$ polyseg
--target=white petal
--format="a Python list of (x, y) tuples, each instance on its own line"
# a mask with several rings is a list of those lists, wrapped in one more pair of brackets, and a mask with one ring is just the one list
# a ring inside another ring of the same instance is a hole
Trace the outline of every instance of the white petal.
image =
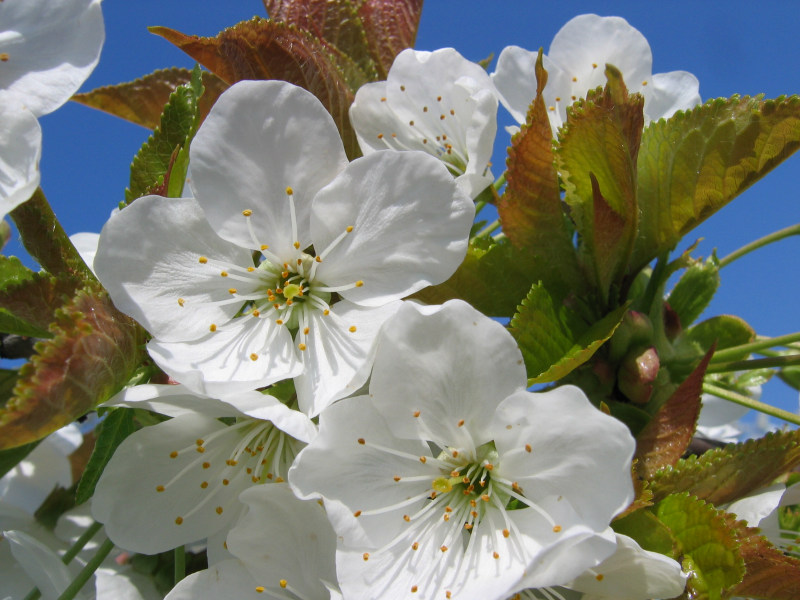
[(501, 102), (519, 124), (525, 123), (529, 105), (535, 97), (537, 86), (535, 76), (535, 68), (537, 53), (512, 45), (504, 48), (499, 55), (495, 71), (491, 76)]
[(572, 386), (561, 386), (549, 392), (535, 393), (519, 392), (503, 400), (490, 426), (501, 459), (498, 469), (503, 477), (519, 483), (528, 498), (535, 500), (551, 495), (566, 497), (587, 525), (597, 531), (604, 531), (613, 516), (628, 506), (633, 499), (633, 492), (630, 469), (635, 443), (628, 429), (620, 421), (603, 413), (594, 407), (579, 388)]
[(686, 576), (677, 562), (664, 555), (642, 549), (635, 540), (623, 535), (617, 534), (617, 551), (601, 564), (569, 583), (568, 587), (597, 597), (618, 600), (646, 600), (652, 598), (673, 598), (678, 596), (684, 591)]
[[(298, 375), (303, 368), (295, 353), (294, 344), (287, 328), (268, 319), (244, 316), (233, 320), (203, 338), (190, 342), (163, 342), (153, 339), (148, 344), (148, 352), (158, 365), (173, 378), (195, 392), (209, 396), (221, 396), (265, 386)], [(253, 361), (251, 355), (257, 355)]]
[[(349, 117), (357, 136), (361, 150), (365, 155), (391, 147), (400, 150), (401, 146), (395, 146), (391, 134), (382, 133), (390, 129), (401, 136), (408, 133), (405, 128), (399, 127), (399, 122), (395, 114), (389, 107), (386, 96), (386, 81), (379, 81), (362, 85), (357, 91), (354, 100), (349, 109)], [(403, 138), (406, 145), (412, 140)]]
[(148, 196), (139, 199), (118, 213), (113, 215), (103, 228), (94, 264), (98, 277), (109, 292), (117, 308), (136, 319), (152, 334), (163, 341), (182, 341), (196, 339), (208, 333), (211, 323), (223, 324), (241, 308), (240, 304), (210, 304), (231, 299), (228, 287), (222, 280), (220, 268), (198, 262), (201, 256), (226, 265), (244, 267), (252, 264), (251, 252), (220, 239), (210, 227), (200, 207), (194, 199), (166, 198), (158, 196)]
[(259, 584), (254, 581), (242, 563), (234, 558), (212, 565), (207, 569), (192, 574), (180, 581), (166, 596), (164, 600), (219, 600), (223, 598), (228, 598), (240, 600), (265, 600), (265, 594), (255, 591)]
[(97, 600), (144, 600), (144, 597), (137, 587), (126, 575), (105, 569), (98, 569), (95, 573), (95, 588)]
[(104, 39), (104, 28), (100, 0), (5, 0), (0, 7), (0, 21), (4, 30), (0, 35), (0, 51), (8, 55), (0, 71), (0, 88), (6, 89), (38, 116), (51, 112), (66, 102), (78, 89), (96, 66)]
[(779, 483), (758, 490), (730, 504), (727, 511), (736, 515), (738, 519), (744, 520), (752, 527), (760, 527), (761, 521), (775, 511), (776, 511), (786, 491), (786, 485)]
[(248, 506), (248, 511), (230, 532), (227, 541), (230, 552), (243, 562), (254, 579), (274, 594), (279, 596), (282, 591), (277, 582), (284, 580), (304, 598), (323, 599), (329, 597), (325, 583), (336, 584), (335, 558), (336, 537), (323, 509), (317, 501), (302, 501), (296, 498), (287, 485), (277, 484), (252, 488), (242, 493), (239, 499)]
[(40, 183), (39, 162), (41, 154), (41, 129), (37, 119), (31, 112), (9, 100), (8, 96), (3, 94), (0, 98), (0, 219), (12, 210), (30, 198)]
[(100, 236), (96, 233), (86, 232), (80, 232), (70, 236), (70, 240), (87, 266), (93, 271), (94, 258), (96, 254)]
[(334, 304), (329, 315), (324, 315), (318, 311), (309, 311), (309, 334), (306, 349), (303, 354), (305, 371), (295, 379), (300, 410), (312, 417), (317, 415), (334, 400), (351, 395), (360, 389), (368, 378), (374, 357), (376, 337), (382, 324), (399, 309), (402, 303), (398, 300), (376, 308), (362, 308), (345, 300)]
[(489, 441), (487, 427), (497, 407), (504, 398), (525, 388), (527, 382), (525, 369), (519, 349), (510, 334), (497, 322), (483, 315), (463, 301), (449, 301), (434, 313), (429, 307), (424, 312), (414, 303), (405, 303), (394, 317), (386, 323), (381, 335), (370, 387), (375, 406), (391, 425), (395, 436), (435, 441), (440, 444), (468, 448)]
[(22, 531), (4, 531), (1, 536), (9, 542), (13, 556), (39, 589), (45, 600), (56, 600), (72, 581), (72, 576), (67, 568), (53, 550), (32, 536)]
[[(477, 90), (473, 89), (469, 90), (472, 102), (466, 104), (469, 108), (469, 122), (465, 132), (465, 143), (469, 159), (465, 173), (456, 178), (458, 185), (470, 198), (474, 198), (489, 185), (493, 183), (494, 179), (488, 167), (491, 160), (497, 129), (497, 119), (498, 99), (493, 90), (488, 88)], [(457, 82), (456, 91), (460, 86), (474, 88), (474, 82), (461, 80)]]
[[(297, 240), (304, 249), (310, 242), (308, 219), (311, 202), (318, 190), (331, 181), (348, 163), (338, 131), (328, 112), (314, 96), (305, 90), (282, 81), (242, 81), (232, 86), (221, 95), (195, 137), (190, 152), (192, 167), (192, 189), (218, 234), (241, 245), (252, 239), (241, 211), (252, 210), (251, 220), (260, 244), (268, 244), (273, 251), (285, 252)], [(299, 240), (292, 239), (287, 187), (292, 187), (297, 219)]]
[(340, 292), (345, 299), (366, 306), (378, 306), (410, 294), (428, 285), (440, 283), (451, 275), (463, 259), (474, 214), (473, 202), (457, 188), (451, 176), (441, 162), (422, 152), (378, 152), (353, 161), (329, 186), (320, 191), (314, 201), (311, 225), (314, 246), (318, 255), (349, 227), (353, 228), (318, 265), (316, 278), (331, 287), (363, 281), (363, 286)]
[(656, 120), (670, 117), (679, 110), (687, 110), (701, 103), (701, 98), (699, 92), (699, 82), (693, 74), (683, 71), (675, 71), (667, 73), (654, 74), (652, 78), (652, 86), (647, 92), (645, 107), (645, 114), (648, 120)]
[[(128, 437), (117, 449), (98, 482), (92, 505), (92, 513), (95, 519), (105, 524), (107, 535), (120, 547), (137, 552), (153, 554), (205, 538), (227, 526), (235, 515), (239, 493), (251, 484), (250, 475), (245, 472), (245, 460), (235, 466), (225, 464), (234, 448), (228, 444), (232, 438), (235, 444), (241, 437), (215, 419), (199, 415), (185, 415), (140, 430)], [(206, 452), (196, 452), (196, 440), (209, 438), (212, 434), (227, 429), (226, 434), (206, 444)], [(173, 450), (179, 453), (175, 458), (170, 457)], [(158, 486), (164, 486), (164, 491), (158, 492)], [(219, 514), (216, 507), (223, 507)], [(223, 479), (230, 483), (224, 486)]]

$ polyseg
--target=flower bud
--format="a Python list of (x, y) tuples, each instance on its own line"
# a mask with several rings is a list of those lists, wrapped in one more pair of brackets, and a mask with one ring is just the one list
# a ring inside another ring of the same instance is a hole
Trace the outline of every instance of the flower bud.
[(640, 347), (627, 353), (622, 361), (618, 373), (618, 386), (620, 390), (628, 399), (637, 404), (647, 404), (652, 394), (655, 382), (660, 366), (660, 360), (655, 347)]
[(615, 362), (619, 360), (622, 356), (626, 355), (630, 348), (651, 344), (653, 335), (653, 327), (647, 315), (641, 312), (635, 311), (629, 311), (625, 313), (622, 321), (613, 335), (610, 341), (610, 359)]

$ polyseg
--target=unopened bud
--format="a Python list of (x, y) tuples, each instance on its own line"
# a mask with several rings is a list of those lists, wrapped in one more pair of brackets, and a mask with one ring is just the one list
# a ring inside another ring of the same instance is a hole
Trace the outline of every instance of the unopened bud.
[(639, 347), (651, 344), (653, 336), (653, 327), (651, 322), (646, 314), (636, 311), (629, 311), (625, 313), (622, 321), (613, 335), (610, 341), (610, 353), (609, 358), (614, 362), (619, 361), (621, 357), (625, 356), (632, 347)]
[(660, 361), (656, 348), (652, 347), (640, 347), (629, 352), (622, 361), (618, 373), (618, 386), (620, 390), (628, 399), (637, 404), (647, 404), (652, 394), (655, 382), (660, 366)]

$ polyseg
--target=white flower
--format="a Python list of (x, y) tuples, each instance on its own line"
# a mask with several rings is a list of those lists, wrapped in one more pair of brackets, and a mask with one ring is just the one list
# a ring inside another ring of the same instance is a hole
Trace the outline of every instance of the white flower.
[(104, 37), (104, 27), (99, 0), (4, 0), (0, 5), (0, 218), (30, 197), (39, 185), (39, 161), (41, 153), (41, 131), (37, 117), (50, 113), (65, 103), (86, 79), (97, 64)]
[(728, 506), (727, 511), (746, 521), (750, 527), (759, 527), (762, 533), (771, 543), (784, 552), (796, 558), (800, 558), (800, 549), (798, 545), (798, 531), (782, 529), (780, 522), (780, 509), (789, 506), (800, 505), (800, 484), (795, 484), (787, 487), (783, 484), (778, 483), (756, 491), (747, 496), (732, 503)]
[(341, 598), (336, 582), (335, 561), (336, 538), (323, 509), (317, 502), (298, 500), (285, 485), (256, 486), (242, 493), (240, 499), (249, 508), (230, 532), (227, 539), (228, 548), (235, 558), (218, 563), (181, 581), (167, 596), (165, 600), (216, 600), (220, 598), (297, 600), (335, 600)]
[[(549, 75), (544, 92), (544, 98), (554, 135), (566, 120), (566, 108), (579, 98), (585, 98), (587, 91), (606, 84), (604, 69), (606, 64), (611, 64), (620, 69), (629, 92), (639, 92), (645, 97), (644, 110), (645, 122), (669, 117), (677, 111), (688, 109), (700, 103), (699, 83), (695, 76), (685, 71), (676, 71), (660, 74), (652, 74), (652, 53), (646, 38), (621, 17), (602, 17), (592, 14), (584, 14), (573, 18), (563, 26), (553, 39), (548, 54), (542, 58)], [(518, 123), (525, 123), (529, 106), (536, 94), (535, 66), (537, 54), (516, 46), (509, 46), (502, 51), (492, 78), (502, 102)]]
[(397, 55), (385, 81), (365, 84), (358, 91), (349, 113), (362, 150), (366, 154), (381, 150), (420, 150), (430, 153), (445, 162), (463, 191), (473, 198), (494, 181), (489, 169), (496, 129), (497, 99), (489, 76), (481, 66), (467, 60), (451, 47), (430, 52), (407, 49)]
[[(117, 545), (132, 551), (149, 554), (161, 552), (226, 531), (241, 511), (238, 494), (254, 484), (285, 480), (288, 469), (301, 447), (315, 435), (315, 427), (305, 415), (284, 405), (274, 398), (254, 391), (244, 392), (220, 400), (199, 396), (178, 385), (141, 385), (126, 390), (105, 404), (149, 409), (174, 417), (159, 424), (143, 428), (125, 439), (107, 465), (98, 483), (92, 503), (92, 515), (104, 524), (108, 535)], [(224, 425), (218, 417), (235, 417), (236, 424)]]
[(568, 385), (540, 395), (525, 391), (526, 374), (519, 348), (504, 328), (459, 300), (435, 308), (405, 304), (382, 330), (368, 395), (345, 399), (329, 407), (320, 417), (320, 434), (298, 457), (289, 474), (289, 482), (301, 497), (322, 496), (334, 529), (343, 540), (337, 554), (337, 570), (343, 595), (348, 598), (402, 597), (429, 598), (504, 598), (515, 589), (564, 584), (613, 554), (617, 542), (608, 527), (611, 518), (630, 503), (633, 493), (629, 467), (635, 443), (625, 425), (594, 408), (579, 389)]
[(301, 410), (313, 416), (327, 404), (358, 389), (367, 379), (374, 337), (381, 323), (397, 309), (399, 299), (449, 277), (463, 259), (475, 209), (440, 162), (421, 152), (376, 153), (348, 164), (334, 122), (316, 98), (302, 89), (281, 81), (246, 81), (235, 84), (220, 97), (192, 143), (190, 151), (195, 199), (140, 198), (112, 218), (103, 229), (94, 267), (118, 308), (139, 320), (154, 336), (148, 347), (152, 357), (169, 375), (200, 393), (215, 395), (264, 386), (294, 376)]

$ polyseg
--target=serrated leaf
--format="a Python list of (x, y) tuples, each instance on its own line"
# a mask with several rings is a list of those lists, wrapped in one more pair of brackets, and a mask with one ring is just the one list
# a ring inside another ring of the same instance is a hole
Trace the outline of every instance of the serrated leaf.
[(579, 247), (604, 302), (613, 305), (617, 299), (612, 289), (613, 284), (620, 284), (626, 272), (636, 236), (638, 216), (636, 194), (636, 164), (643, 123), (643, 98), (638, 94), (629, 96), (619, 71), (607, 64), (606, 71), (608, 83), (603, 91), (597, 90), (589, 93), (586, 100), (575, 103), (569, 112), (566, 125), (559, 133), (559, 146), (556, 152), (558, 168), (564, 182), (566, 202), (570, 207), (579, 237)]
[(737, 533), (740, 545), (739, 552), (745, 563), (746, 572), (742, 581), (731, 590), (729, 596), (756, 598), (767, 598), (771, 600), (795, 600), (800, 597), (800, 560), (785, 554), (775, 547), (754, 528), (747, 527), (740, 521), (737, 525)]
[(643, 549), (675, 558), (678, 554), (678, 545), (669, 528), (651, 512), (647, 510), (637, 510), (620, 519), (613, 520), (612, 525), (615, 532), (630, 537), (635, 540)]
[(332, 2), (328, 0), (264, 0), (264, 5), (271, 20), (286, 22), (297, 26), (321, 38), (352, 59), (361, 71), (366, 81), (375, 81), (378, 75), (375, 63), (370, 54), (364, 26), (358, 14), (357, 3), (346, 0), (339, 0)]
[(352, 159), (362, 154), (347, 114), (355, 93), (349, 86), (339, 61), (344, 60), (341, 55), (334, 56), (335, 52), (306, 31), (292, 25), (255, 17), (249, 21), (242, 22), (221, 32), (215, 37), (190, 36), (165, 27), (152, 27), (150, 31), (168, 40), (229, 84), (245, 79), (279, 79), (295, 84), (313, 93), (322, 103), (332, 116), (339, 129), (348, 157)]
[(76, 505), (87, 501), (92, 497), (97, 483), (105, 467), (117, 448), (135, 429), (133, 418), (133, 410), (126, 408), (116, 408), (108, 413), (98, 428), (96, 441), (94, 449), (76, 490), (75, 497)]
[[(30, 278), (22, 280), (11, 279), (7, 280), (0, 279), (0, 307), (3, 311), (0, 315), (0, 331), (38, 338), (51, 337), (48, 328), (53, 318), (54, 311), (62, 305), (75, 293), (76, 281), (70, 277), (54, 277), (45, 271), (34, 273)], [(16, 330), (11, 328), (12, 322), (6, 318), (18, 319), (18, 326)], [(0, 264), (9, 261), (4, 257), (0, 257)]]
[[(707, 351), (714, 343), (716, 351), (745, 344), (755, 341), (756, 333), (743, 319), (730, 315), (719, 315), (699, 323), (685, 332), (686, 337), (697, 344), (703, 351)], [(749, 353), (745, 351), (738, 357), (733, 357), (729, 360), (735, 360), (746, 357)]]
[(661, 499), (670, 494), (684, 491), (717, 505), (727, 504), (771, 483), (778, 477), (790, 471), (800, 464), (800, 430), (768, 433), (765, 437), (710, 450), (699, 456), (690, 456), (656, 472), (652, 479), (652, 489), (656, 499)]
[(561, 194), (552, 146), (552, 131), (542, 95), (542, 91), (547, 81), (547, 74), (542, 65), (542, 55), (541, 50), (536, 64), (537, 94), (530, 108), (526, 123), (514, 137), (508, 150), (506, 182), (505, 192), (496, 204), (505, 234), (517, 248), (528, 248), (529, 261), (536, 267), (537, 279), (545, 282), (550, 289), (559, 285), (576, 292), (582, 288), (585, 280), (581, 273), (566, 216), (562, 208)]
[(637, 470), (640, 477), (649, 480), (658, 470), (675, 464), (685, 452), (693, 436), (700, 409), (700, 400), (704, 375), (713, 352), (713, 347), (704, 357), (688, 377), (682, 382), (636, 438), (637, 446), (635, 457), (637, 461)]
[(733, 528), (734, 517), (697, 498), (684, 494), (675, 494), (664, 499), (655, 506), (655, 513), (659, 520), (667, 526), (679, 544), (684, 570), (690, 574), (687, 584), (689, 598), (707, 598), (711, 600), (720, 600), (727, 591), (742, 581), (745, 571), (744, 562), (739, 553), (739, 544)]
[[(164, 107), (177, 87), (190, 82), (192, 72), (187, 69), (174, 67), (159, 70), (133, 81), (94, 89), (88, 92), (76, 94), (71, 99), (83, 105), (103, 111), (152, 130), (159, 126)], [(199, 99), (198, 110), (200, 121), (204, 119), (218, 97), (229, 86), (213, 73), (204, 71), (202, 75), (205, 91)]]
[(710, 100), (703, 105), (650, 125), (643, 134), (638, 163), (638, 196), (640, 217), (639, 234), (634, 251), (634, 268), (638, 270), (662, 252), (671, 248), (687, 233), (779, 164), (800, 147), (800, 98), (796, 96), (772, 100), (734, 96), (729, 99)]
[(187, 147), (199, 124), (198, 117), (198, 100), (202, 93), (202, 83), (194, 78), (189, 83), (178, 87), (170, 96), (162, 112), (159, 125), (141, 148), (135, 157), (131, 166), (130, 186), (125, 192), (126, 203), (130, 203), (137, 198), (152, 192), (162, 192), (165, 196), (169, 176), (176, 157), (181, 148)]
[(15, 447), (39, 439), (76, 419), (120, 389), (128, 380), (143, 357), (144, 332), (133, 320), (119, 312), (113, 305), (107, 294), (98, 283), (92, 283), (79, 291), (68, 305), (56, 311), (51, 330), (54, 339), (39, 342), (36, 347), (37, 353), (20, 370), (13, 397), (0, 411), (0, 449)]
[(696, 261), (686, 269), (670, 293), (667, 299), (671, 309), (678, 315), (682, 327), (687, 328), (700, 316), (710, 303), (720, 283), (718, 261), (712, 258), (705, 261)]
[(406, 48), (414, 46), (424, 0), (363, 0), (358, 9), (358, 14), (363, 24), (366, 34), (367, 43), (381, 79), (385, 79), (396, 55)]
[(595, 323), (588, 323), (562, 301), (552, 295), (540, 282), (533, 285), (510, 323), (510, 329), (523, 353), (530, 384), (551, 382), (560, 379), (588, 360), (612, 334), (623, 318), (626, 307), (619, 307)]

